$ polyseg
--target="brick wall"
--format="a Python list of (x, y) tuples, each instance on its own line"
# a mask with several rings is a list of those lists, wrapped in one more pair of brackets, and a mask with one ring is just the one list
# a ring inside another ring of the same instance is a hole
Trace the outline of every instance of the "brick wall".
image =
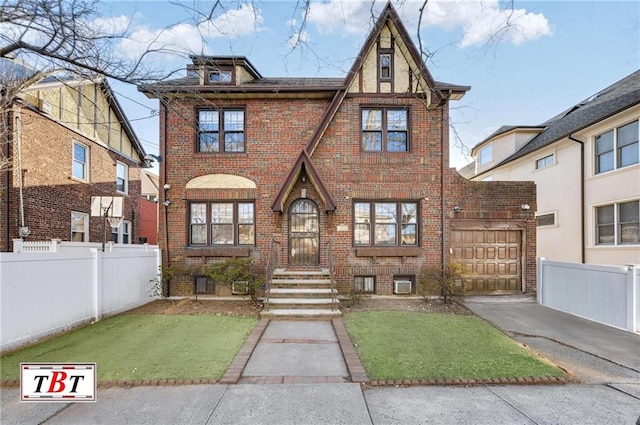
[[(535, 212), (535, 187), (531, 184), (473, 185), (448, 168), (448, 141), (448, 115), (446, 109), (433, 107), (428, 110), (422, 102), (411, 96), (385, 97), (350, 95), (344, 100), (312, 157), (313, 164), (338, 208), (327, 215), (323, 211), (323, 202), (312, 183), (297, 181), (286, 199), (283, 215), (271, 211), (271, 205), (297, 156), (309, 139), (329, 103), (329, 99), (250, 99), (236, 100), (212, 99), (169, 101), (162, 112), (166, 114), (166, 152), (164, 136), (165, 123), (161, 123), (161, 144), (166, 172), (161, 172), (161, 186), (168, 182), (172, 187), (165, 194), (171, 203), (167, 210), (168, 230), (165, 234), (164, 209), (160, 215), (160, 245), (167, 248), (171, 265), (202, 266), (224, 259), (207, 255), (187, 256), (188, 202), (227, 199), (255, 199), (256, 231), (256, 246), (249, 251), (260, 268), (265, 268), (272, 240), (278, 241), (283, 249), (281, 258), (286, 266), (288, 249), (288, 210), (292, 202), (301, 197), (303, 190), (320, 208), (320, 264), (326, 267), (326, 242), (332, 240), (336, 280), (340, 291), (345, 292), (352, 288), (354, 276), (375, 276), (377, 294), (392, 294), (394, 276), (416, 276), (422, 267), (441, 264), (449, 246), (442, 247), (442, 173), (444, 169), (446, 182), (445, 213), (445, 231), (449, 233), (451, 217), (448, 213), (456, 203), (464, 199), (469, 207), (467, 213), (495, 221), (518, 220), (527, 222), (534, 216), (503, 215), (500, 205), (529, 203)], [(419, 204), (419, 250), (358, 250), (353, 246), (353, 200), (406, 200)], [(403, 106), (410, 108), (410, 153), (373, 153), (360, 151), (360, 107), (365, 106)], [(213, 105), (221, 107), (240, 105), (245, 108), (245, 130), (246, 152), (225, 154), (196, 153), (196, 109)], [(256, 189), (185, 189), (186, 184), (195, 177), (219, 173), (246, 177), (256, 184)], [(174, 278), (170, 290), (171, 295), (187, 295), (193, 292), (193, 276)], [(527, 253), (535, 265), (535, 246), (534, 229), (527, 228)], [(527, 284), (530, 288), (530, 269), (527, 265)]]
[[(448, 193), (446, 207), (448, 217), (447, 232), (450, 233), (452, 221), (459, 227), (464, 227), (466, 222), (470, 226), (479, 223), (488, 228), (505, 228), (509, 226), (516, 227), (522, 230), (522, 243), (523, 267), (525, 290), (532, 291), (536, 289), (536, 227), (535, 212), (537, 208), (536, 203), (536, 186), (534, 182), (507, 181), (470, 181), (461, 176), (454, 170), (450, 168), (447, 187)], [(530, 210), (524, 210), (520, 207), (525, 204), (530, 205)], [(461, 212), (454, 212), (454, 205), (462, 208)]]
[[(11, 147), (14, 167), (10, 175), (9, 194), (9, 223), (0, 223), (2, 228), (8, 227), (10, 240), (18, 237), (18, 227), (21, 223), (20, 210), (20, 194), (18, 183), (18, 173), (22, 171), (23, 185), (24, 219), (31, 232), (27, 240), (45, 240), (53, 238), (70, 241), (71, 233), (71, 211), (90, 213), (91, 196), (112, 196), (119, 195), (116, 191), (116, 160), (127, 164), (129, 169), (128, 195), (124, 195), (124, 219), (132, 222), (131, 240), (137, 243), (139, 234), (139, 219), (138, 200), (140, 196), (140, 177), (137, 163), (55, 122), (28, 108), (22, 107), (20, 111), (22, 148), (21, 156), (22, 160), (21, 171), (18, 167), (16, 147), (12, 140)], [(72, 146), (74, 140), (88, 146), (90, 151), (90, 182), (83, 182), (72, 178)], [(101, 218), (90, 218), (90, 242), (102, 242), (103, 224)], [(109, 225), (106, 225), (107, 241), (111, 238)], [(11, 244), (5, 250), (12, 250)]]

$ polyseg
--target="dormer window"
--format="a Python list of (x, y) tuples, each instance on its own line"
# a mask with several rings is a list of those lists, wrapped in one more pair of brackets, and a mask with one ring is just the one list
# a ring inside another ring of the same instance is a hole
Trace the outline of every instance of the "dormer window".
[(212, 83), (231, 83), (232, 81), (232, 72), (230, 71), (216, 70), (217, 71), (213, 71), (209, 72), (209, 82)]
[(379, 76), (380, 80), (392, 80), (392, 53), (379, 53)]
[(492, 144), (489, 144), (481, 149), (478, 154), (478, 164), (479, 166), (483, 166), (493, 161), (493, 159)]

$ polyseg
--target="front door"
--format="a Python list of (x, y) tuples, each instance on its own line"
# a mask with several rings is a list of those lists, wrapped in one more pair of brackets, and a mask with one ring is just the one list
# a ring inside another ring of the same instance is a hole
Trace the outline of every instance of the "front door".
[(319, 211), (317, 205), (312, 201), (308, 199), (299, 199), (294, 201), (290, 208), (289, 219), (289, 264), (293, 266), (319, 265)]

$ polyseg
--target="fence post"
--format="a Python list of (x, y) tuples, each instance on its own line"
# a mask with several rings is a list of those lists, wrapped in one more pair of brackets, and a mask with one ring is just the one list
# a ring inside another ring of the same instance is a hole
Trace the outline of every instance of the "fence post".
[(23, 239), (13, 239), (13, 253), (18, 253), (22, 252), (23, 243)]
[(102, 296), (101, 292), (102, 288), (101, 279), (101, 264), (102, 260), (101, 255), (97, 248), (89, 248), (92, 254), (93, 260), (93, 264), (92, 271), (93, 269), (92, 283), (94, 294), (94, 318), (96, 322), (101, 319), (102, 311), (101, 300)]
[(627, 296), (627, 330), (634, 332), (636, 331), (636, 327), (639, 322), (638, 319), (638, 304), (635, 299), (640, 296), (638, 289), (639, 281), (638, 283), (637, 273), (639, 266), (632, 264), (627, 264), (626, 280)]
[(536, 274), (536, 295), (538, 304), (543, 305), (543, 288), (544, 284), (542, 276), (543, 262), (547, 259), (544, 257), (538, 257), (536, 263), (537, 261)]

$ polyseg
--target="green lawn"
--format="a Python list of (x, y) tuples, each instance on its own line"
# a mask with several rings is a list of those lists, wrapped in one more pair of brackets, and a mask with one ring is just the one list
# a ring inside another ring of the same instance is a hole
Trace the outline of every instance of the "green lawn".
[(0, 379), (19, 379), (19, 362), (96, 362), (98, 380), (196, 379), (220, 379), (256, 323), (256, 318), (212, 315), (147, 315), (123, 315), (112, 317), (83, 328), (7, 355), (0, 358)]
[(563, 371), (545, 362), (498, 330), (474, 316), (446, 314), (433, 314), (387, 311), (348, 313), (344, 318), (346, 327), (370, 379), (473, 379), (563, 376)]

